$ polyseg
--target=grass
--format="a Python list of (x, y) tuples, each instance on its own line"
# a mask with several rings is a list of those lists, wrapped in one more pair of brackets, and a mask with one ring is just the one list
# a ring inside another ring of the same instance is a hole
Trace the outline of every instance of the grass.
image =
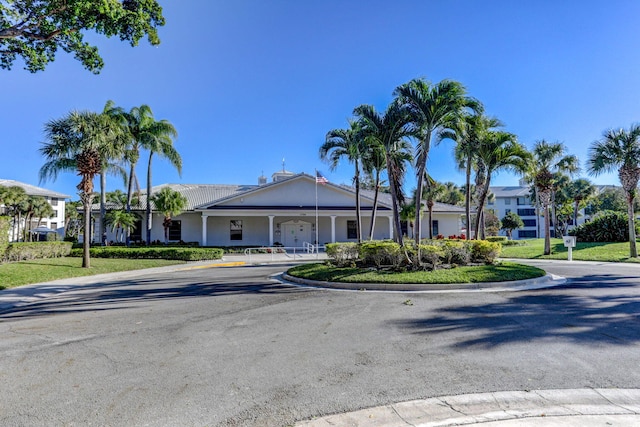
[[(629, 257), (629, 242), (603, 243), (594, 243), (578, 242), (576, 246), (572, 251), (572, 260), (590, 261), (615, 262), (624, 262), (639, 263), (640, 259)], [(524, 245), (510, 246), (503, 246), (500, 257), (505, 258), (546, 259), (568, 260), (568, 250), (563, 244), (562, 239), (551, 239), (551, 255), (544, 256), (544, 239), (533, 239), (531, 240), (526, 240)]]
[(470, 267), (462, 267), (432, 271), (408, 272), (391, 272), (357, 268), (341, 268), (330, 266), (326, 264), (308, 264), (296, 266), (288, 271), (290, 275), (307, 279), (314, 280), (353, 283), (375, 283), (398, 284), (404, 283), (421, 284), (442, 284), (488, 282), (493, 282), (519, 280), (544, 276), (545, 272), (539, 268), (506, 262), (502, 262), (495, 265), (489, 265)]
[(72, 257), (56, 258), (42, 259), (10, 263), (0, 265), (0, 290), (33, 283), (37, 283), (66, 278), (88, 276), (92, 275), (157, 267), (180, 264), (184, 261), (148, 259), (117, 259), (91, 258), (91, 268), (87, 269), (81, 267), (83, 258)]

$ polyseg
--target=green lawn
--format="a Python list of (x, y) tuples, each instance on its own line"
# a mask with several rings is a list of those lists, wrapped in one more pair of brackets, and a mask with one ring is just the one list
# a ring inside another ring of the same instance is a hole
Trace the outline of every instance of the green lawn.
[[(611, 243), (590, 243), (578, 242), (576, 246), (572, 251), (573, 260), (615, 262), (640, 262), (640, 260), (635, 258), (629, 258), (629, 242)], [(544, 239), (533, 239), (531, 240), (526, 240), (524, 245), (510, 246), (503, 246), (501, 254), (502, 258), (548, 259), (567, 260), (568, 255), (561, 239), (551, 239), (551, 255), (547, 256), (543, 255), (544, 249)]]
[(132, 270), (180, 264), (184, 264), (184, 261), (147, 259), (119, 259), (91, 258), (91, 268), (87, 269), (82, 268), (82, 258), (72, 257), (60, 258), (41, 259), (4, 264), (0, 265), (0, 290), (32, 283), (39, 283), (59, 279), (94, 275), (98, 274)]
[(435, 284), (462, 283), (493, 282), (519, 280), (544, 276), (545, 272), (538, 268), (512, 263), (504, 262), (499, 264), (473, 267), (462, 267), (432, 271), (410, 272), (389, 272), (355, 268), (338, 268), (323, 264), (306, 264), (297, 266), (287, 271), (290, 275), (312, 280), (330, 281), (352, 283), (385, 283), (389, 284), (398, 283)]

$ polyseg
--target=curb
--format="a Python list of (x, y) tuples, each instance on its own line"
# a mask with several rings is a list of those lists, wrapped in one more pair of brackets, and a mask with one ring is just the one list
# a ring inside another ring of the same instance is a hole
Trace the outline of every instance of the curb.
[(337, 282), (317, 281), (300, 278), (284, 273), (281, 276), (283, 280), (310, 287), (358, 291), (386, 291), (409, 292), (459, 292), (488, 291), (492, 292), (526, 290), (539, 289), (553, 287), (562, 285), (566, 282), (566, 278), (550, 274), (537, 278), (506, 282), (487, 282), (452, 284), (391, 284), (369, 283), (351, 283)]

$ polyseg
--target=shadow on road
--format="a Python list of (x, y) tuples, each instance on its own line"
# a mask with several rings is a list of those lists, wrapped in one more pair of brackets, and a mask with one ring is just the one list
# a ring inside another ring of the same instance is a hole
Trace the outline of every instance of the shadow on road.
[[(463, 305), (439, 309), (423, 318), (398, 321), (396, 327), (412, 330), (417, 334), (432, 335), (455, 331), (468, 332), (469, 338), (455, 343), (451, 347), (458, 348), (474, 347), (489, 348), (520, 342), (566, 341), (584, 344), (634, 345), (640, 342), (640, 291), (637, 287), (638, 279), (609, 275), (590, 276), (570, 281), (561, 289), (531, 293), (525, 295), (509, 294), (504, 302), (496, 304)], [(625, 280), (632, 279), (635, 283), (620, 283)], [(590, 291), (577, 293), (573, 289), (581, 289)]]
[[(73, 288), (64, 285), (56, 286), (44, 286), (40, 289), (31, 287), (31, 294), (58, 292), (73, 291), (51, 296), (29, 304), (0, 311), (0, 320), (26, 318), (38, 316), (88, 311), (97, 311), (113, 309), (124, 309), (123, 305), (149, 301), (168, 300), (173, 300), (243, 294), (298, 294), (305, 292), (299, 288), (286, 285), (277, 282), (259, 281), (243, 284), (236, 280), (199, 281), (180, 285), (171, 280), (163, 279), (139, 279), (114, 282), (89, 284)], [(20, 295), (21, 290), (16, 289), (15, 295)]]

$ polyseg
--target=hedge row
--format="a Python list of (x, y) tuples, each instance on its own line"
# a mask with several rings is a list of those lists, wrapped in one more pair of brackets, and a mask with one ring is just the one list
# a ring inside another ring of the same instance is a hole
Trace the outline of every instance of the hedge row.
[(26, 260), (46, 258), (52, 258), (68, 256), (71, 252), (72, 244), (69, 242), (16, 242), (8, 244), (3, 256), (3, 261), (12, 262)]
[(435, 269), (443, 265), (453, 266), (454, 265), (461, 266), (473, 263), (481, 263), (490, 264), (499, 256), (501, 249), (500, 243), (481, 240), (464, 241), (458, 240), (426, 240), (418, 246), (412, 243), (406, 243), (404, 248), (392, 241), (372, 241), (360, 243), (332, 243), (326, 245), (326, 252), (332, 263), (338, 266), (344, 266), (357, 264), (363, 267), (374, 267), (378, 269), (389, 267), (396, 269), (410, 268), (415, 269)]
[(0, 260), (5, 252), (8, 246), (9, 240), (9, 236), (10, 222), (11, 218), (7, 216), (0, 216)]
[[(223, 255), (223, 250), (218, 248), (173, 247), (141, 247), (137, 248), (117, 247), (91, 247), (89, 256), (99, 258), (118, 258), (141, 259), (164, 259), (190, 261), (221, 259)], [(82, 249), (78, 248), (74, 248), (71, 252), (71, 256), (82, 257)]]
[[(568, 234), (576, 236), (578, 241), (585, 242), (629, 242), (628, 214), (611, 211), (604, 211), (590, 221), (580, 225), (570, 230)], [(638, 222), (636, 220), (635, 227), (637, 235), (638, 233)]]

